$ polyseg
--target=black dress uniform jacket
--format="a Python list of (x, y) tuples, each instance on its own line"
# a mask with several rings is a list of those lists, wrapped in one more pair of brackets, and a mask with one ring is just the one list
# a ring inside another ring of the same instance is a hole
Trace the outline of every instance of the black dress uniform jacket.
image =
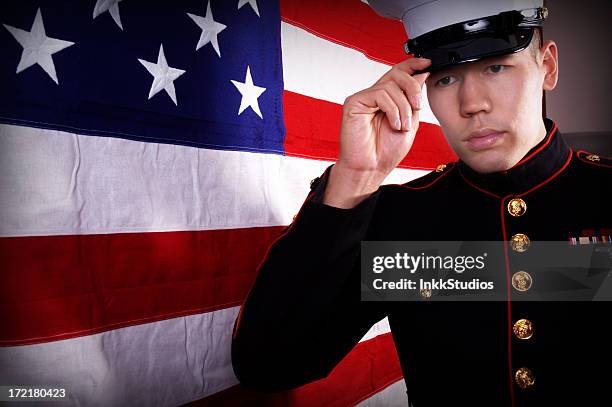
[[(407, 386), (408, 406), (549, 406), (612, 406), (612, 302), (528, 302), (512, 301), (520, 293), (510, 283), (514, 270), (511, 245), (514, 236), (521, 233), (533, 241), (569, 241), (591, 231), (610, 235), (612, 224), (610, 197), (612, 166), (610, 160), (582, 151), (573, 151), (565, 144), (554, 123), (546, 119), (547, 136), (509, 171), (480, 175), (460, 161), (441, 166), (434, 172), (404, 185), (385, 185), (354, 209), (339, 209), (319, 203), (329, 170), (312, 184), (312, 192), (294, 221), (271, 247), (234, 327), (232, 359), (235, 372), (242, 384), (265, 390), (289, 389), (326, 376), (374, 324), (387, 315)], [(509, 300), (493, 302), (361, 302), (359, 257), (362, 240), (388, 240), (507, 241), (509, 264), (501, 266), (507, 276)], [(512, 329), (519, 319), (528, 320), (533, 331), (528, 339), (519, 339)], [(508, 204), (513, 199), (521, 199), (525, 205), (512, 216)], [(534, 286), (539, 276), (531, 275)]]

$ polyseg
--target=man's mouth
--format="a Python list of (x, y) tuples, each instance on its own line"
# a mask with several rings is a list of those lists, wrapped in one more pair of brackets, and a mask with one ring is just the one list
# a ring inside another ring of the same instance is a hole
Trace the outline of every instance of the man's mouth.
[(469, 148), (474, 151), (479, 151), (487, 149), (494, 145), (504, 136), (505, 132), (493, 129), (487, 128), (483, 128), (470, 133), (469, 137), (465, 140), (468, 144)]

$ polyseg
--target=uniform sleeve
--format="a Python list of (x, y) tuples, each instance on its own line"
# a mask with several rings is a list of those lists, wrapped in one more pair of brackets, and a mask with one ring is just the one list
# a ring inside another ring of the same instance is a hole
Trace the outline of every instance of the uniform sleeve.
[(232, 343), (232, 361), (235, 374), (243, 385), (263, 390), (274, 391), (292, 388), (325, 377), (354, 346), (373, 324), (384, 317), (384, 313), (376, 303), (361, 303), (360, 297), (359, 247), (366, 235), (369, 223), (379, 196), (375, 194), (353, 209), (341, 209), (321, 204), (320, 200), (329, 168), (303, 206), (295, 221), (271, 247), (259, 270), (253, 286), (242, 307), (235, 326)]

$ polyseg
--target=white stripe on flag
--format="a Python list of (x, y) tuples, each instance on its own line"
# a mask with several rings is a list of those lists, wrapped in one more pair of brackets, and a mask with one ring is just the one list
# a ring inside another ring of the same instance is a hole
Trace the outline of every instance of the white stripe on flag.
[[(281, 38), (283, 61), (283, 77), (285, 90), (342, 105), (347, 97), (354, 93), (371, 86), (386, 72), (390, 69), (388, 65), (368, 59), (360, 52), (323, 39), (302, 29), (281, 21)], [(425, 88), (423, 94), (423, 108), (420, 112), (420, 120), (429, 123), (440, 124), (430, 109)]]
[[(139, 142), (114, 138), (76, 135), (68, 132), (0, 124), (0, 148), (4, 158), (0, 175), (0, 236), (99, 234), (111, 233), (207, 230), (288, 225), (308, 194), (310, 180), (323, 172), (330, 162), (267, 154), (202, 149), (183, 146)], [(420, 170), (397, 169), (392, 179), (401, 178), (404, 183), (428, 172)]]
[(372, 326), (368, 332), (364, 335), (360, 341), (361, 342), (371, 339), (379, 335), (385, 334), (390, 332), (390, 328), (387, 316), (381, 320)]
[(404, 380), (400, 379), (367, 399), (359, 403), (356, 407), (392, 407), (407, 406), (408, 404), (406, 384)]
[(174, 406), (197, 400), (237, 384), (231, 365), (230, 351), (232, 326), (239, 308), (235, 307), (217, 311), (117, 329), (99, 334), (41, 344), (0, 348), (0, 382), (4, 385), (22, 385), (64, 387), (69, 398), (67, 402), (56, 405), (109, 406), (129, 405), (136, 406)]
[[(239, 307), (233, 307), (212, 312), (171, 319), (112, 330), (98, 334), (40, 344), (0, 348), (0, 383), (8, 385), (41, 385), (66, 387), (69, 397), (69, 405), (105, 406), (122, 405), (129, 400), (129, 405), (178, 405), (208, 396), (238, 383), (232, 370), (230, 352), (232, 327)], [(373, 326), (360, 343), (389, 332), (388, 318), (385, 318)]]

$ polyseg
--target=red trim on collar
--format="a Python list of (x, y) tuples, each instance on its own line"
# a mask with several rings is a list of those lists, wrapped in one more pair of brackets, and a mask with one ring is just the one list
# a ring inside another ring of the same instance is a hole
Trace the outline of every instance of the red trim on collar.
[(542, 150), (549, 144), (552, 139), (552, 135), (556, 132), (557, 128), (557, 124), (553, 122), (553, 126), (547, 136), (547, 140), (537, 149), (522, 159), (516, 164), (511, 168), (511, 169), (523, 164), (524, 163), (529, 160)]
[(530, 189), (520, 194), (516, 195), (518, 197), (522, 197), (548, 183), (558, 176), (560, 173), (564, 171), (571, 161), (571, 160), (573, 153), (572, 149), (570, 147), (568, 157), (566, 161), (560, 169), (558, 170), (547, 179), (539, 184), (538, 184)]
[[(567, 160), (559, 170), (558, 170), (547, 179), (539, 184), (524, 192), (516, 195), (516, 197), (521, 197), (537, 189), (551, 181), (559, 175), (569, 164), (571, 160), (574, 151), (570, 148)], [(502, 197), (484, 189), (474, 184), (465, 177), (459, 169), (459, 173), (466, 183), (476, 189), (486, 194), (495, 198), (501, 199)], [(604, 165), (600, 166), (608, 167)]]
[[(612, 168), (612, 165), (606, 164), (604, 163), (591, 161), (586, 159), (586, 157), (582, 156), (581, 157), (581, 153), (588, 155), (592, 155), (593, 153), (588, 152), (584, 150), (580, 150), (577, 152), (577, 156), (579, 160), (588, 164), (605, 168)], [(607, 160), (611, 160), (611, 158), (599, 155), (597, 155)]]

